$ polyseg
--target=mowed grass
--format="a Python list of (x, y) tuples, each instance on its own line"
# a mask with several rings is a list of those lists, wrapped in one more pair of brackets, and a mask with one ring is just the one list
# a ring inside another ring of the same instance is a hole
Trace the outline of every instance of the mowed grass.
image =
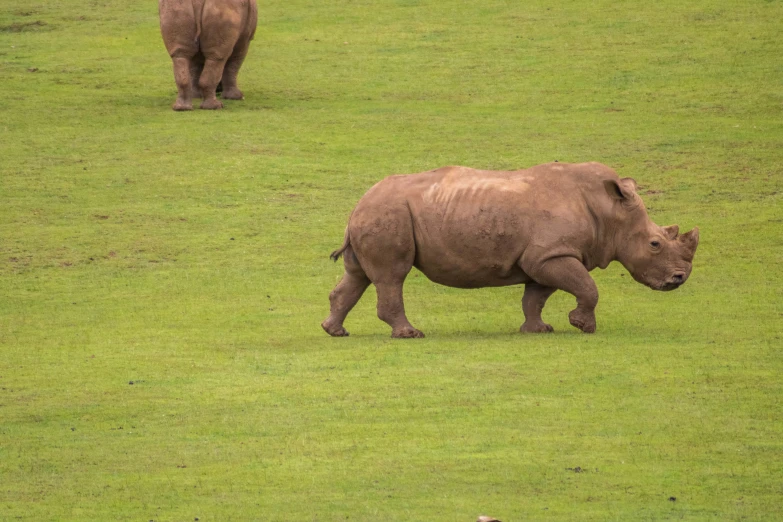
[[(783, 517), (783, 271), (783, 45), (779, 36), (783, 4), (777, 1), (541, 2), (388, 0), (339, 2), (262, 1), (258, 32), (239, 80), (247, 100), (227, 103), (225, 111), (172, 112), (175, 88), (169, 59), (160, 38), (154, 1), (35, 1), (0, 4), (0, 401), (0, 520), (112, 520), (471, 521), (484, 512), (504, 520), (773, 520)], [(414, 270), (406, 285), (407, 314), (427, 339), (391, 341), (389, 328), (376, 318), (372, 288), (345, 322), (352, 337), (332, 340), (321, 331), (330, 291), (343, 272), (326, 257), (341, 244), (349, 211), (365, 191), (384, 176), (455, 164), (494, 169), (519, 168), (550, 161), (601, 161), (636, 179), (655, 222), (701, 228), (701, 239), (690, 281), (675, 293), (655, 293), (633, 282), (620, 265), (593, 272), (600, 291), (597, 334), (585, 335), (567, 325), (574, 298), (558, 292), (543, 312), (556, 334), (521, 336), (520, 287), (466, 291), (436, 286)]]

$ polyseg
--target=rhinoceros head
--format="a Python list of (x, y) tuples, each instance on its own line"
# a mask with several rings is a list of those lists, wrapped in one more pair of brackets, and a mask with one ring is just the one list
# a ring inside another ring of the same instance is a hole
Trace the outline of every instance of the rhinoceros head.
[(688, 279), (692, 269), (692, 263), (699, 240), (699, 231), (697, 226), (685, 234), (680, 234), (678, 225), (662, 227), (651, 221), (641, 199), (636, 193), (636, 183), (630, 178), (624, 178), (617, 182), (608, 180), (605, 184), (607, 191), (620, 205), (622, 216), (617, 245), (617, 258), (628, 270), (635, 280), (655, 290), (669, 291), (678, 288)]

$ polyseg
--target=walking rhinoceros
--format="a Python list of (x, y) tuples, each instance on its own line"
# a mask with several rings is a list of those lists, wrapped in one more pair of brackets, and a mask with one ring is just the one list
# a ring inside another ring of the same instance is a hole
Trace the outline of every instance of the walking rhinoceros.
[(662, 228), (650, 220), (632, 178), (620, 178), (610, 167), (597, 163), (566, 164), (556, 162), (516, 171), (490, 171), (461, 167), (447, 167), (419, 174), (390, 176), (376, 184), (361, 198), (350, 216), (342, 247), (330, 255), (335, 261), (343, 254), (345, 273), (330, 295), (331, 313), (321, 326), (331, 336), (347, 336), (343, 321), (371, 282), (377, 287), (377, 316), (391, 326), (393, 338), (423, 337), (423, 333), (412, 326), (405, 315), (402, 292), (406, 276), (414, 266), (434, 282), (453, 287), (472, 288), (526, 284), (522, 304), (525, 319), (520, 332), (553, 332), (553, 328), (542, 320), (541, 313), (546, 301), (558, 288), (576, 296), (577, 306), (569, 315), (570, 323), (588, 334), (596, 330), (595, 310), (599, 293), (589, 271), (618, 260), (637, 281), (655, 290), (675, 290), (688, 279), (699, 238), (698, 227), (680, 236), (677, 224)]
[(222, 83), (222, 99), (243, 100), (243, 95), (237, 85), (237, 74), (247, 54), (250, 42), (254, 38), (257, 22), (257, 0), (159, 0), (160, 27), (165, 45), (172, 60), (178, 95), (172, 108), (177, 111), (192, 109), (192, 97), (203, 97), (201, 109), (218, 109), (224, 106), (216, 97), (217, 84)]

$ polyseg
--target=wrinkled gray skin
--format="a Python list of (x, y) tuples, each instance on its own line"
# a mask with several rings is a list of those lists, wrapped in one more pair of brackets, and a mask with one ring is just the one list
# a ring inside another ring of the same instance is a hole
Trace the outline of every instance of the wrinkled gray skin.
[(392, 327), (392, 338), (423, 337), (423, 333), (413, 327), (405, 316), (402, 293), (404, 280), (414, 265), (432, 281), (459, 289), (526, 284), (522, 304), (525, 320), (520, 332), (553, 332), (552, 327), (542, 321), (541, 313), (547, 299), (558, 289), (575, 295), (578, 306), (569, 314), (570, 324), (590, 334), (596, 330), (595, 310), (599, 293), (589, 271), (618, 260), (637, 281), (655, 290), (675, 290), (688, 279), (699, 238), (698, 227), (681, 236), (677, 225), (661, 227), (650, 220), (632, 178), (620, 178), (610, 167), (597, 163), (567, 164), (552, 163), (517, 171), (487, 171), (461, 167), (447, 167), (419, 174), (391, 176), (378, 183), (363, 196), (351, 214), (342, 247), (330, 256), (335, 260), (344, 255), (345, 274), (330, 295), (331, 313), (321, 326), (332, 336), (347, 336), (343, 321), (371, 282), (377, 287), (377, 316)]
[(257, 26), (257, 9), (256, 0), (159, 0), (159, 9), (161, 33), (168, 52), (172, 59), (175, 79), (179, 95), (172, 107), (175, 111), (192, 110), (192, 98), (203, 97), (201, 109), (219, 109), (224, 106), (216, 97), (216, 88), (222, 83), (222, 99), (243, 100), (243, 94), (237, 86), (237, 75), (246, 55)]

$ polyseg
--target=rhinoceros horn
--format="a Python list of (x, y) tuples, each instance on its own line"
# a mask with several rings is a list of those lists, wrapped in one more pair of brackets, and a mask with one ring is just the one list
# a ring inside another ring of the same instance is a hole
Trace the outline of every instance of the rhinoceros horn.
[(699, 231), (698, 227), (694, 227), (692, 230), (678, 237), (678, 239), (682, 244), (686, 252), (690, 255), (687, 256), (692, 260), (699, 242)]

